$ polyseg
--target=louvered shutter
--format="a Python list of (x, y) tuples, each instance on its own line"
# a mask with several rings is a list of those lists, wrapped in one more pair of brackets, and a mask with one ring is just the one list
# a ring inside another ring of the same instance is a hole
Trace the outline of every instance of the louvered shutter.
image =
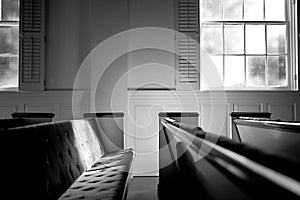
[(21, 0), (20, 3), (20, 55), (19, 86), (19, 90), (44, 90), (45, 68), (45, 0)]
[(187, 90), (191, 89), (198, 90), (199, 88), (199, 44), (198, 46), (199, 38), (199, 29), (198, 0), (177, 0), (176, 8), (177, 12), (177, 30), (182, 33), (187, 35), (176, 39), (177, 48), (178, 52), (178, 57), (177, 65), (178, 73), (176, 83), (176, 89), (183, 90)]

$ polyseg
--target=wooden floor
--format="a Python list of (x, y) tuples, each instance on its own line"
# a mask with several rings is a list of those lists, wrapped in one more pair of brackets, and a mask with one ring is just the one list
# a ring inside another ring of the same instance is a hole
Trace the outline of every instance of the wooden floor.
[(134, 177), (130, 182), (128, 188), (127, 200), (158, 200), (157, 189), (158, 177)]

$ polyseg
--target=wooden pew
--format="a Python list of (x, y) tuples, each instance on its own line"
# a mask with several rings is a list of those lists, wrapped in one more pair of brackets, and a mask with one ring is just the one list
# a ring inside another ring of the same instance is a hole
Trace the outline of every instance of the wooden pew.
[(0, 152), (1, 162), (0, 169), (2, 172), (1, 180), (4, 184), (0, 187), (0, 191), (2, 198), (9, 199), (53, 200), (102, 199), (108, 199), (125, 200), (128, 183), (130, 179), (133, 165), (134, 152), (131, 148), (113, 152), (106, 152), (103, 148), (103, 143), (95, 119), (90, 118), (88, 119), (83, 119), (43, 123), (8, 129), (0, 131)]
[(277, 120), (264, 119), (260, 119), (248, 117), (242, 117), (233, 120), (236, 127), (242, 143), (245, 143), (256, 147), (270, 153), (282, 155), (289, 158), (300, 162), (300, 122), (293, 122)]
[(23, 119), (32, 120), (41, 123), (45, 122), (49, 122), (53, 121), (53, 119), (55, 115), (54, 113), (38, 112), (15, 112), (11, 114), (12, 118), (19, 118)]
[(242, 117), (249, 117), (259, 119), (270, 119), (271, 117), (271, 113), (269, 112), (231, 112), (230, 114), (232, 130), (232, 140), (239, 142), (241, 142), (241, 136), (240, 136), (237, 128), (235, 122), (234, 124), (234, 120), (239, 118)]
[(158, 193), (159, 199), (173, 199), (178, 197), (174, 191), (179, 190), (175, 188), (179, 185), (176, 183), (180, 182), (179, 176), (175, 176), (178, 174), (178, 168), (176, 160), (176, 147), (174, 142), (174, 138), (172, 134), (167, 134), (167, 133), (161, 123), (161, 120), (167, 117), (172, 118), (172, 119), (196, 126), (197, 127), (199, 114), (195, 112), (162, 112), (158, 114), (159, 118), (159, 174)]
[(12, 118), (0, 119), (0, 130), (18, 127), (34, 124), (45, 123), (43, 122), (48, 122), (52, 121), (52, 120), (55, 115), (54, 113), (31, 113), (15, 112), (11, 114)]
[(174, 190), (173, 199), (181, 199), (188, 196), (188, 199), (279, 199), (300, 199), (300, 182), (299, 170), (300, 164), (286, 158), (264, 152), (248, 145), (235, 142), (227, 138), (218, 136), (214, 134), (202, 131), (200, 128), (190, 127), (172, 120), (167, 119), (162, 121), (162, 125), (167, 135), (173, 135), (176, 149), (170, 147), (175, 154), (178, 171), (174, 176), (180, 177), (177, 186)]

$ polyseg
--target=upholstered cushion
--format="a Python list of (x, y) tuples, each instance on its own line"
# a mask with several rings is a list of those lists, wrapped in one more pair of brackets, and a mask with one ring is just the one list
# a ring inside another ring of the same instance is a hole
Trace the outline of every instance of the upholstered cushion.
[(62, 196), (59, 200), (70, 200), (83, 199), (87, 200), (104, 199), (123, 199), (124, 194), (130, 168), (133, 157), (133, 150), (124, 150), (119, 152), (109, 154), (104, 156), (90, 168), (81, 175), (76, 181)]
[(5, 164), (1, 164), (1, 172), (4, 174), (1, 179), (5, 186), (0, 189), (1, 194), (9, 195), (14, 199), (56, 199), (71, 186), (71, 185), (79, 176), (102, 156), (103, 152), (95, 134), (93, 131), (95, 129), (93, 119), (81, 120), (47, 123), (36, 125), (31, 125), (24, 127), (15, 128), (0, 134), (0, 151), (1, 159), (5, 161)]
[(92, 166), (92, 164), (96, 162), (100, 157), (104, 155), (104, 151), (103, 150), (97, 134), (97, 131), (95, 119), (87, 119), (83, 120), (74, 120), (72, 121), (73, 129), (75, 130), (76, 140), (76, 145), (79, 150), (80, 148), (80, 157), (83, 164), (84, 162), (84, 168), (87, 169)]

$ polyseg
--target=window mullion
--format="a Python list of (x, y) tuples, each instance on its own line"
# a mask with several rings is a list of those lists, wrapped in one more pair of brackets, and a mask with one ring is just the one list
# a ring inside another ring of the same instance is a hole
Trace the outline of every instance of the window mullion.
[(267, 24), (265, 24), (265, 87), (268, 87), (267, 81), (268, 83), (268, 77), (269, 79), (267, 72), (268, 64), (267, 60), (268, 62), (268, 40), (267, 42), (268, 37)]
[(242, 5), (242, 18), (244, 21), (245, 17), (245, 0), (243, 0)]
[(263, 20), (266, 20), (266, 13), (265, 0), (263, 0)]
[[(223, 81), (225, 85), (225, 80), (226, 82), (225, 77), (225, 26), (223, 22), (222, 25), (222, 51), (223, 67)], [(223, 8), (223, 5), (222, 6)]]
[(244, 25), (244, 68), (245, 72), (244, 74), (245, 88), (247, 85), (247, 64), (246, 59), (247, 61), (246, 50), (246, 23), (242, 24)]
[(224, 12), (223, 5), (223, 0), (221, 0), (220, 4), (221, 2), (221, 17), (223, 20), (224, 16)]
[(0, 21), (2, 21), (2, 0), (0, 0)]

